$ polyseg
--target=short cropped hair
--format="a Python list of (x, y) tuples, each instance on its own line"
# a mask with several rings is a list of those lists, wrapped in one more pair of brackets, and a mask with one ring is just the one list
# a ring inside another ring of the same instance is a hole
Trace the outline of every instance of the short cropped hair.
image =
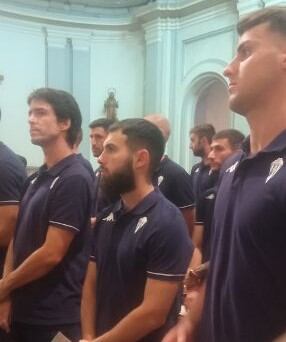
[(89, 124), (89, 128), (93, 129), (94, 128), (100, 127), (102, 128), (106, 131), (108, 131), (109, 127), (116, 122), (115, 121), (115, 120), (104, 118), (100, 118), (93, 121)]
[(195, 134), (200, 138), (206, 137), (209, 143), (210, 144), (215, 133), (215, 129), (213, 125), (211, 124), (202, 124), (194, 127), (190, 130), (190, 134)]
[(279, 33), (286, 36), (286, 7), (273, 6), (271, 7), (256, 11), (242, 18), (239, 22), (237, 26), (237, 31), (240, 36), (249, 30), (258, 25), (263, 24), (268, 24), (271, 31)]
[(119, 130), (121, 130), (123, 134), (127, 136), (127, 144), (130, 149), (134, 151), (143, 148), (147, 149), (149, 153), (150, 158), (149, 174), (152, 178), (154, 173), (158, 168), (164, 152), (165, 147), (165, 143), (163, 135), (159, 128), (152, 123), (144, 119), (139, 119), (136, 118), (132, 119), (126, 119), (118, 122), (114, 124), (109, 128), (109, 132), (113, 132)]
[(29, 106), (33, 100), (39, 100), (43, 101), (47, 103), (52, 107), (59, 122), (67, 120), (70, 120), (70, 127), (67, 132), (66, 140), (70, 147), (73, 147), (77, 139), (78, 133), (81, 128), (82, 118), (80, 110), (78, 105), (76, 101), (72, 95), (65, 91), (49, 88), (39, 88), (30, 94), (27, 101)]
[(213, 136), (213, 140), (222, 139), (227, 139), (232, 149), (235, 150), (240, 149), (243, 141), (245, 138), (245, 136), (239, 131), (235, 129), (226, 129), (218, 132)]

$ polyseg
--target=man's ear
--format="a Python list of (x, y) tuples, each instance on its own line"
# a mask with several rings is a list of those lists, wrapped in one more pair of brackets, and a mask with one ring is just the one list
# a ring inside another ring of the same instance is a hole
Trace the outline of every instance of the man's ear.
[(148, 167), (149, 167), (150, 161), (150, 155), (148, 150), (146, 149), (140, 149), (135, 152), (133, 157), (134, 167), (135, 169), (139, 169), (147, 166)]
[(69, 127), (70, 129), (71, 124), (71, 120), (69, 119), (66, 119), (59, 121), (59, 126), (62, 131), (68, 131)]
[(282, 68), (285, 72), (286, 70), (286, 52), (284, 53), (283, 53), (281, 57), (281, 62)]

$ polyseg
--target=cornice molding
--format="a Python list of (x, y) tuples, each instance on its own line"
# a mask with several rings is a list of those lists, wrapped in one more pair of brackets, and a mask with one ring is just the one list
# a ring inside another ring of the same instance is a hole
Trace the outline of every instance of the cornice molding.
[(94, 8), (88, 8), (82, 5), (70, 5), (58, 4), (59, 9), (49, 7), (47, 2), (37, 1), (42, 6), (35, 6), (21, 5), (16, 5), (11, 1), (0, 0), (0, 15), (7, 18), (12, 19), (37, 23), (43, 25), (52, 25), (64, 27), (75, 27), (81, 29), (112, 30), (132, 31), (139, 30), (141, 25), (159, 19), (182, 19), (188, 16), (196, 16), (198, 12), (220, 4), (229, 4), (234, 2), (230, 0), (159, 0), (150, 3), (144, 6), (135, 7), (131, 9), (120, 9), (120, 11), (105, 11), (101, 8), (100, 12)]
[(153, 44), (151, 43), (161, 42), (165, 32), (168, 31), (178, 30), (180, 28), (180, 24), (179, 19), (168, 18), (162, 19), (158, 18), (154, 20), (145, 24), (143, 24), (143, 28), (145, 32), (145, 40), (147, 44)]

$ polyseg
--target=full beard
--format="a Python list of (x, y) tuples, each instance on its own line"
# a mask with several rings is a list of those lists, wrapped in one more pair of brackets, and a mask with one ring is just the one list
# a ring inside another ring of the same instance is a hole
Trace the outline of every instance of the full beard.
[(129, 161), (125, 166), (109, 175), (102, 175), (101, 188), (103, 192), (106, 196), (112, 200), (118, 199), (120, 195), (127, 193), (135, 189), (135, 180), (134, 173), (132, 167), (131, 161)]

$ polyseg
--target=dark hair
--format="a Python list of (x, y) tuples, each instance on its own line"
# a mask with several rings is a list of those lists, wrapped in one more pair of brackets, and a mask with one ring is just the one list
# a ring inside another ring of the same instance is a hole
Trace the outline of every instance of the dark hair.
[(80, 130), (78, 132), (74, 145), (77, 147), (80, 145), (83, 139), (83, 131), (81, 127)]
[(93, 121), (89, 124), (89, 128), (93, 129), (94, 128), (101, 127), (106, 131), (108, 131), (109, 127), (116, 122), (115, 121), (115, 120), (104, 118), (100, 118)]
[(233, 150), (237, 150), (237, 149), (241, 148), (242, 143), (245, 138), (245, 136), (239, 131), (235, 129), (226, 129), (220, 131), (213, 136), (213, 140), (220, 139), (227, 139), (230, 145)]
[(29, 95), (27, 103), (30, 105), (33, 100), (41, 100), (51, 105), (54, 111), (58, 121), (70, 120), (70, 128), (68, 129), (66, 139), (69, 146), (73, 147), (77, 139), (78, 133), (81, 128), (82, 118), (80, 110), (78, 105), (73, 96), (65, 91), (49, 88), (41, 88), (34, 91)]
[(133, 119), (126, 119), (113, 124), (109, 129), (109, 132), (113, 132), (119, 130), (121, 130), (123, 134), (127, 136), (127, 144), (131, 150), (137, 150), (141, 148), (147, 149), (150, 155), (150, 159), (149, 174), (152, 177), (157, 168), (158, 168), (164, 152), (165, 146), (165, 141), (162, 133), (158, 127), (152, 123), (144, 119), (139, 119), (135, 118)]
[(201, 124), (203, 125), (198, 125), (194, 127), (190, 130), (190, 134), (194, 134), (198, 135), (199, 138), (206, 137), (209, 143), (210, 144), (215, 133), (215, 129), (213, 125), (211, 124)]
[(283, 35), (286, 35), (286, 7), (273, 6), (271, 7), (256, 11), (247, 16), (242, 18), (239, 22), (237, 26), (237, 31), (240, 36), (250, 29), (258, 25), (268, 23), (271, 31), (277, 32)]

